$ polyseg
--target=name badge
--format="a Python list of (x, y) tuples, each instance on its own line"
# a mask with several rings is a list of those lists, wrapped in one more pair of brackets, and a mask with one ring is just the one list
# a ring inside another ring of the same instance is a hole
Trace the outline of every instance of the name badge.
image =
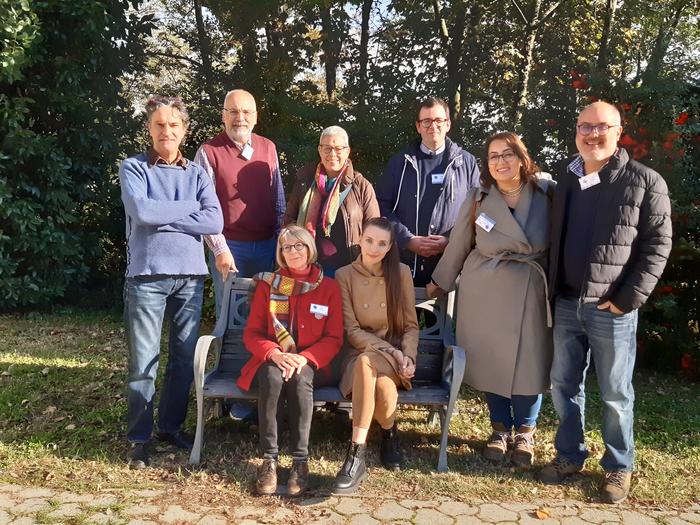
[(324, 305), (314, 304), (312, 303), (310, 306), (310, 313), (315, 315), (317, 319), (321, 319), (323, 317), (328, 317), (328, 306)]
[(483, 211), (478, 217), (475, 222), (480, 227), (487, 232), (490, 232), (495, 225), (495, 221), (489, 217)]
[(594, 186), (601, 182), (600, 177), (598, 172), (594, 172), (587, 175), (579, 178), (579, 183), (582, 191)]
[(246, 160), (250, 160), (251, 159), (254, 152), (254, 150), (249, 144), (245, 144), (241, 152), (241, 156)]
[(445, 173), (433, 173), (431, 176), (432, 184), (443, 184), (445, 176)]

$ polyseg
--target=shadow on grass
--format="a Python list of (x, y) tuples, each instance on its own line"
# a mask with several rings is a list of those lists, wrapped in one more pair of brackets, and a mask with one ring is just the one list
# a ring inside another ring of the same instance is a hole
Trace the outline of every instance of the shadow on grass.
[[(66, 460), (67, 470), (90, 461), (123, 467), (128, 445), (124, 437), (126, 408), (125, 393), (127, 353), (118, 317), (96, 315), (0, 317), (0, 371), (10, 374), (0, 378), (0, 467), (18, 460), (24, 464)], [(560, 489), (542, 485), (535, 480), (536, 469), (554, 456), (553, 442), (557, 421), (549, 395), (545, 397), (537, 435), (536, 468), (525, 470), (490, 464), (481, 457), (481, 449), (490, 432), (487, 410), (480, 394), (464, 386), (451, 428), (448, 450), (449, 474), (435, 476), (440, 436), (439, 428), (427, 427), (425, 411), (400, 410), (398, 418), (402, 447), (405, 453), (405, 470), (397, 474), (383, 470), (379, 457), (379, 432), (375, 425), (370, 432), (367, 462), (371, 472), (365, 490), (375, 494), (403, 494), (423, 496), (467, 494), (471, 497), (500, 497), (522, 499), (543, 495), (596, 501), (597, 487), (602, 475), (597, 463), (604, 450), (600, 436), (602, 405), (594, 375), (590, 375), (587, 386), (587, 441), (592, 451), (583, 474), (574, 477)], [(641, 370), (635, 377), (636, 394), (635, 426), (639, 471), (634, 480), (643, 501), (689, 501), (700, 477), (700, 385), (684, 383), (672, 377)], [(153, 450), (153, 465), (169, 476), (168, 481), (193, 478), (193, 482), (210, 476), (238, 486), (243, 493), (251, 495), (257, 467), (257, 429), (225, 418), (207, 421), (202, 464), (197, 467), (187, 465), (188, 454), (155, 442)], [(310, 444), (312, 495), (326, 497), (345, 454), (351, 430), (345, 420), (323, 410), (314, 415)], [(186, 427), (193, 430), (195, 410), (192, 399)], [(115, 483), (128, 483), (131, 477), (122, 469)], [(159, 371), (165, 371), (166, 353), (162, 353)], [(287, 467), (292, 460), (283, 452), (281, 463)], [(281, 451), (286, 451), (286, 434), (280, 440)]]

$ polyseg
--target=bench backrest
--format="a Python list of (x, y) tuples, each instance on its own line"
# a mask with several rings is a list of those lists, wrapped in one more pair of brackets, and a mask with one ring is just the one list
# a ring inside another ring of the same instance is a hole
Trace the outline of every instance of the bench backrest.
[[(420, 339), (414, 384), (427, 383), (439, 383), (441, 379), (444, 347), (455, 343), (452, 325), (454, 294), (438, 299), (428, 299), (424, 288), (416, 288), (416, 304), (420, 328)], [(214, 332), (224, 337), (218, 369), (224, 372), (238, 373), (250, 356), (243, 344), (242, 337), (248, 314), (255, 282), (251, 279), (229, 277), (225, 283), (220, 317)]]

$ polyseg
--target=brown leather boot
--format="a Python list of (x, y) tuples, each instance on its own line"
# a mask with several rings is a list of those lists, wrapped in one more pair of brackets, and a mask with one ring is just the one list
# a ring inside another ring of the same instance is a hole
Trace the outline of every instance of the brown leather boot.
[(294, 460), (292, 466), (288, 480), (287, 487), (287, 493), (291, 496), (296, 496), (301, 494), (307, 490), (309, 474), (308, 461), (304, 460)]
[(493, 432), (487, 442), (483, 452), (484, 457), (488, 460), (499, 464), (505, 460), (508, 449), (512, 442), (510, 429), (508, 431), (502, 423), (492, 423)]
[(630, 491), (632, 472), (627, 472), (615, 471), (613, 472), (605, 472), (604, 482), (601, 488), (601, 496), (603, 500), (608, 503), (617, 504), (623, 502), (628, 496)]
[(534, 452), (534, 444), (535, 426), (522, 426), (518, 428), (513, 440), (513, 450), (511, 460), (516, 466), (523, 467), (531, 466), (533, 462)]
[(256, 492), (260, 495), (270, 495), (275, 493), (277, 489), (277, 461), (274, 459), (265, 459), (258, 470), (256, 484)]

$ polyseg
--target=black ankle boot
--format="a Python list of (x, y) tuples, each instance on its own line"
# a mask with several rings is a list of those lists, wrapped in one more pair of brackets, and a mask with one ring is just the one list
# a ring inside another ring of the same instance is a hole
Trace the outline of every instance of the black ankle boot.
[(356, 492), (360, 484), (367, 476), (365, 458), (366, 448), (366, 444), (358, 444), (351, 441), (344, 462), (335, 478), (334, 484), (333, 493), (338, 494), (350, 494)]
[(381, 430), (382, 436), (380, 451), (381, 460), (384, 467), (390, 470), (400, 470), (403, 458), (398, 437), (398, 432), (396, 423), (394, 423), (393, 427), (387, 430), (383, 429)]

